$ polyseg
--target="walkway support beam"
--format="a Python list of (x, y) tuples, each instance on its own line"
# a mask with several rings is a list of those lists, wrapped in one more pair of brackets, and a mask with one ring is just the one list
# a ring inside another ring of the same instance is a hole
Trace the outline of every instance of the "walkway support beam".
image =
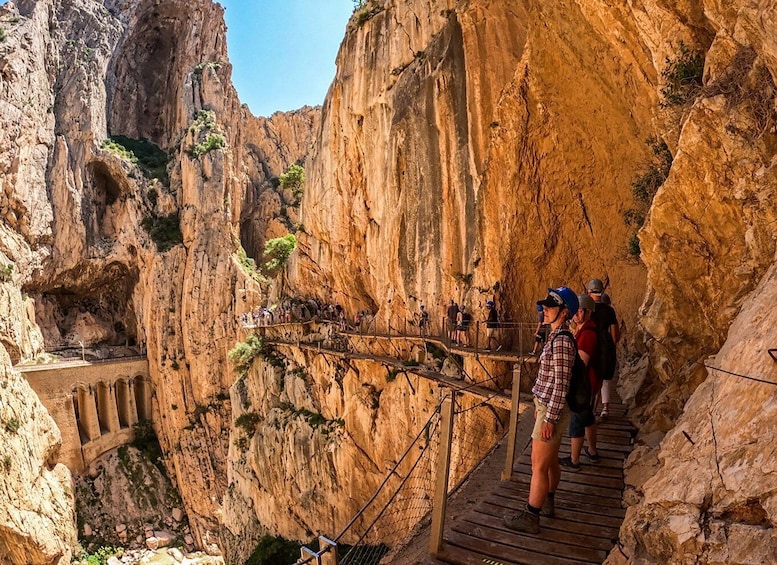
[(456, 392), (452, 391), (450, 395), (444, 400), (441, 409), (440, 441), (433, 508), (430, 541), (430, 553), (436, 556), (442, 551), (444, 526), (446, 512), (453, 432), (454, 403)]

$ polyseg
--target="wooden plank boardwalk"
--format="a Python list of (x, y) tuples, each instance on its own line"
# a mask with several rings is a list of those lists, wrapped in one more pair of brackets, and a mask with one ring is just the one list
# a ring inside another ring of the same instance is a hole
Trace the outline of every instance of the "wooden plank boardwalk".
[[(602, 563), (617, 541), (619, 529), (625, 515), (621, 503), (624, 485), (623, 464), (631, 450), (634, 429), (626, 418), (624, 406), (619, 402), (610, 404), (610, 417), (599, 426), (598, 449), (602, 460), (592, 464), (585, 455), (581, 456), (582, 469), (578, 472), (571, 472), (562, 467), (561, 481), (556, 496), (556, 514), (554, 518), (542, 517), (540, 535), (524, 534), (507, 529), (502, 522), (503, 516), (514, 513), (526, 505), (531, 474), (531, 440), (513, 464), (513, 480), (500, 482), (494, 491), (485, 493), (473, 508), (446, 525), (443, 552), (436, 557), (442, 562), (461, 565), (559, 564)], [(561, 456), (569, 455), (569, 437), (562, 441)]]

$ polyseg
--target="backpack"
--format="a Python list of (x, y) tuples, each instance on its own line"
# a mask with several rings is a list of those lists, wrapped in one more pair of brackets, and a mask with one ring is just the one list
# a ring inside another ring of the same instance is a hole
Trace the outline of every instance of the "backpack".
[(472, 315), (468, 312), (464, 312), (462, 315), (462, 325), (465, 329), (469, 327), (470, 324), (472, 319)]
[(575, 348), (575, 357), (570, 380), (569, 390), (566, 397), (567, 403), (571, 411), (577, 413), (584, 412), (591, 408), (592, 391), (587, 368), (578, 352), (575, 339), (571, 332), (567, 330), (563, 330), (558, 333), (556, 338), (560, 335), (568, 335)]
[(597, 347), (595, 358), (592, 361), (594, 369), (599, 379), (604, 380), (612, 380), (615, 374), (617, 359), (617, 351), (616, 346), (608, 327), (601, 327), (599, 319), (596, 319)]

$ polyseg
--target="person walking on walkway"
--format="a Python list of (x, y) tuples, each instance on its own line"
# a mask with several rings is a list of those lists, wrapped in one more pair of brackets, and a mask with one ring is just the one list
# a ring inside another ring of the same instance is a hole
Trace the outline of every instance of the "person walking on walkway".
[(451, 299), (447, 308), (446, 314), (447, 318), (447, 322), (448, 338), (450, 342), (455, 342), (457, 319), (459, 308), (453, 299)]
[(472, 317), (470, 313), (466, 309), (465, 305), (461, 304), (459, 307), (459, 311), (456, 318), (456, 342), (460, 345), (467, 347), (469, 347), (469, 340), (468, 333), (469, 327)]
[(499, 321), (498, 312), (493, 301), (490, 300), (486, 302), (486, 307), (488, 311), (486, 322), (487, 345), (485, 350), (490, 350), (493, 342), (497, 351), (501, 348), (497, 334), (499, 326)]
[(560, 459), (561, 466), (572, 472), (576, 472), (581, 469), (580, 458), (584, 443), (587, 439), (586, 455), (592, 463), (596, 463), (600, 460), (597, 448), (597, 432), (596, 419), (594, 413), (596, 398), (602, 383), (597, 374), (595, 368), (597, 349), (597, 334), (595, 325), (591, 318), (595, 305), (593, 299), (586, 294), (578, 295), (579, 308), (573, 319), (575, 326), (575, 335), (578, 354), (586, 366), (591, 388), (591, 403), (586, 411), (572, 413), (568, 432), (571, 440), (571, 454)]
[(532, 435), (532, 472), (529, 496), (525, 509), (516, 514), (504, 517), (504, 523), (508, 528), (518, 531), (535, 534), (540, 532), (540, 513), (553, 517), (555, 492), (560, 480), (559, 449), (562, 436), (570, 420), (570, 412), (566, 399), (576, 355), (576, 347), (570, 335), (563, 331), (568, 329), (567, 321), (576, 314), (579, 305), (577, 295), (570, 289), (562, 286), (556, 289), (548, 289), (548, 297), (536, 303), (542, 307), (545, 314), (545, 323), (549, 324), (551, 331), (540, 355), (538, 375), (533, 388), (535, 411), (535, 423)]
[[(620, 336), (616, 313), (614, 309), (603, 301), (604, 285), (602, 280), (594, 278), (590, 281), (587, 286), (589, 296), (595, 301), (595, 308), (592, 318), (596, 326), (598, 334), (604, 332), (611, 335), (613, 344), (613, 348), (617, 347)], [(606, 419), (609, 415), (610, 391), (610, 386), (611, 380), (603, 380), (601, 391), (602, 410), (600, 415), (602, 419)]]
[(419, 330), (419, 336), (429, 336), (429, 313), (425, 310), (425, 306), (421, 303), (420, 308), (418, 324)]

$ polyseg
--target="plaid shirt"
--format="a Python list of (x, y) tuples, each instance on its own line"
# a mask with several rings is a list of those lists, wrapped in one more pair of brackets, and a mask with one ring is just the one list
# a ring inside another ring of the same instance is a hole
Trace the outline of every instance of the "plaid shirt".
[(565, 325), (551, 332), (540, 356), (538, 374), (532, 392), (542, 404), (548, 408), (547, 414), (545, 418), (546, 422), (555, 424), (558, 420), (565, 405), (575, 358), (576, 348), (572, 340), (567, 336), (563, 335), (555, 339), (562, 330), (568, 330)]

